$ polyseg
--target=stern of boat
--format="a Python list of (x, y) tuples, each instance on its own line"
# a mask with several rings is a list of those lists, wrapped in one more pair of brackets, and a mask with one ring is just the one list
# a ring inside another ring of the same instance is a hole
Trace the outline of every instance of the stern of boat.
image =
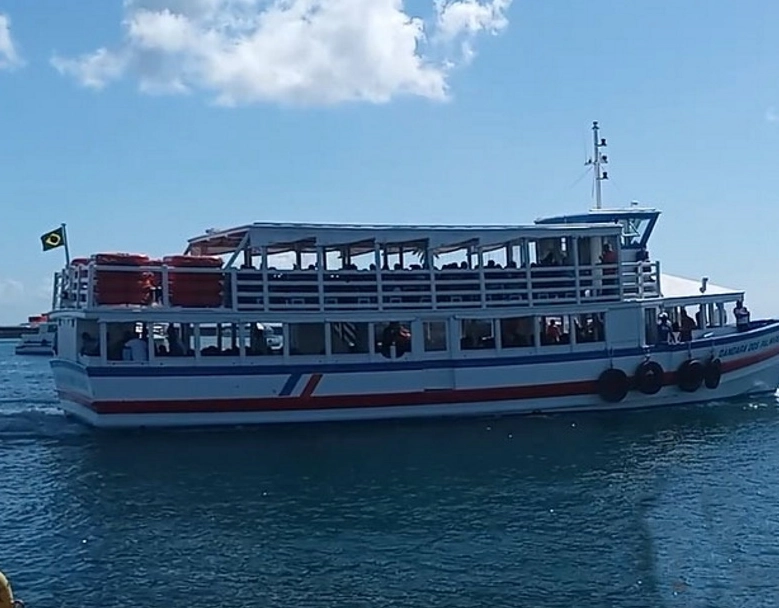
[(92, 425), (96, 425), (98, 419), (97, 414), (92, 408), (94, 397), (93, 387), (86, 367), (78, 363), (62, 359), (55, 358), (50, 361), (55, 385), (61, 408), (64, 412)]

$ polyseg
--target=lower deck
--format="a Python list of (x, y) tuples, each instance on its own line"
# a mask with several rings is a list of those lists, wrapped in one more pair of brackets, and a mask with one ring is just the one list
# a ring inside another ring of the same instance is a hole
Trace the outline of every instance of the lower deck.
[[(597, 356), (616, 351), (677, 349), (697, 340), (720, 341), (737, 332), (722, 303), (702, 303), (697, 306), (652, 306), (633, 304), (613, 308), (565, 313), (513, 314), (509, 311), (502, 317), (490, 312), (419, 318), (405, 316), (390, 320), (313, 319), (297, 322), (288, 322), (254, 316), (235, 319), (220, 315), (145, 314), (92, 317), (70, 313), (55, 313), (58, 328), (56, 351), (57, 359), (80, 363), (88, 367), (140, 365), (183, 367), (214, 365), (214, 358), (219, 358), (219, 365), (306, 366), (329, 364), (365, 364), (373, 362), (417, 362), (530, 358), (536, 360), (568, 354), (574, 356), (590, 353)], [(658, 330), (660, 311), (668, 313), (675, 329), (671, 345)]]
[[(302, 362), (281, 358), (247, 362), (206, 357), (194, 365), (110, 364), (89, 366), (60, 359), (52, 361), (55, 382), (63, 409), (88, 423), (104, 427), (151, 426), (228, 425), (451, 416), (470, 416), (652, 407), (723, 399), (735, 396), (775, 391), (779, 381), (779, 322), (757, 322), (748, 329), (713, 338), (698, 338), (686, 344), (665, 345), (650, 353), (644, 347), (595, 352), (551, 352), (539, 355), (416, 359)], [(652, 365), (659, 372), (650, 377), (646, 373)]]

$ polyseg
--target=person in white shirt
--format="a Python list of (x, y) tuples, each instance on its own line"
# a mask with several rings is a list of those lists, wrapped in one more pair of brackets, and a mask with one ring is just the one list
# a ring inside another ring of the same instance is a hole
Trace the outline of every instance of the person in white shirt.
[(122, 353), (122, 359), (125, 361), (148, 361), (148, 343), (141, 339), (136, 334), (131, 334), (128, 340), (125, 342)]

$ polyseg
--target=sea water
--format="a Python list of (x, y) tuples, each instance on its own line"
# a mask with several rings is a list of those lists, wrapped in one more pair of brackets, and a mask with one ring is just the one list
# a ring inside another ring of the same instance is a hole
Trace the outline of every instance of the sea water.
[(188, 608), (196, 606), (253, 607), (630, 607), (765, 607), (779, 604), (779, 412), (775, 397), (641, 412), (322, 425), (186, 431), (97, 431), (68, 420), (59, 412), (46, 358), (14, 356), (12, 342), (0, 342), (0, 566), (29, 608), (133, 606)]

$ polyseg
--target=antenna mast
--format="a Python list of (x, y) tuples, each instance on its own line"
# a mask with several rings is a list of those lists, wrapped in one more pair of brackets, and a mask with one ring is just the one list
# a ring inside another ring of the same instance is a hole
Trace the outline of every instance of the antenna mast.
[(599, 137), (599, 129), (598, 122), (594, 121), (592, 126), (593, 132), (594, 156), (584, 164), (594, 166), (594, 179), (596, 203), (596, 209), (602, 209), (601, 181), (609, 179), (607, 171), (601, 171), (601, 165), (609, 163), (606, 155), (601, 153), (601, 149), (607, 146), (606, 140)]

